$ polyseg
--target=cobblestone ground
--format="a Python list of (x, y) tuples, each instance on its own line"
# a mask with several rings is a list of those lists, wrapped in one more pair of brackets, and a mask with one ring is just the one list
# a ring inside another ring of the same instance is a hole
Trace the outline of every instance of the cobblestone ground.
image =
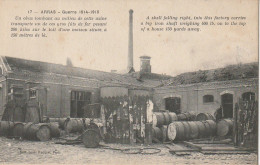
[[(133, 154), (127, 154), (117, 150), (106, 149), (102, 148), (94, 148), (96, 149), (85, 148), (83, 144), (75, 145), (68, 145), (54, 144), (54, 140), (46, 142), (37, 142), (16, 140), (12, 139), (8, 139), (4, 137), (0, 137), (0, 163), (31, 163), (36, 164), (49, 163), (84, 164), (151, 164), (212, 164), (210, 165), (217, 164), (257, 164), (257, 154), (243, 155), (204, 155), (200, 153), (194, 153), (189, 156), (176, 156), (169, 153), (169, 150), (162, 145), (151, 145), (154, 147), (161, 149), (161, 152), (156, 154), (151, 155)], [(123, 148), (130, 147), (132, 146), (115, 144), (111, 147), (118, 147)]]

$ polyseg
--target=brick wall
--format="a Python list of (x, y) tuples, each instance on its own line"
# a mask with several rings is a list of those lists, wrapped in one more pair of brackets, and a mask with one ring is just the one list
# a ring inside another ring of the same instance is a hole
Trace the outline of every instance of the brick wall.
[[(221, 103), (221, 94), (226, 93), (233, 93), (233, 107), (237, 101), (239, 97), (242, 97), (242, 94), (246, 92), (252, 92), (256, 94), (256, 98), (258, 99), (258, 79), (250, 79), (248, 80), (237, 80), (221, 82), (214, 82), (204, 83), (185, 85), (180, 85), (176, 86), (168, 87), (155, 88), (153, 97), (153, 101), (155, 105), (155, 112), (159, 109), (165, 109), (165, 98), (170, 97), (181, 97), (181, 111), (183, 112), (194, 111), (198, 113), (203, 112), (214, 114), (215, 110), (220, 107)], [(208, 103), (203, 103), (203, 95), (214, 95), (214, 102)]]

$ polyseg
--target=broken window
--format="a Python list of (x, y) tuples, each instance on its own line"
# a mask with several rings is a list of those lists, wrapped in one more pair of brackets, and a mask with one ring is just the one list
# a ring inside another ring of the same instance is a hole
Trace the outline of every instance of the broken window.
[(203, 98), (203, 103), (210, 103), (214, 102), (214, 96), (212, 95), (204, 95)]

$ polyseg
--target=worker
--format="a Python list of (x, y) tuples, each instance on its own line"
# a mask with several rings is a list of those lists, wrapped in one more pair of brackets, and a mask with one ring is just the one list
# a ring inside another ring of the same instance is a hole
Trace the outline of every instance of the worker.
[(216, 119), (216, 121), (218, 121), (223, 118), (223, 109), (221, 105), (220, 108), (219, 108), (215, 111), (214, 115)]

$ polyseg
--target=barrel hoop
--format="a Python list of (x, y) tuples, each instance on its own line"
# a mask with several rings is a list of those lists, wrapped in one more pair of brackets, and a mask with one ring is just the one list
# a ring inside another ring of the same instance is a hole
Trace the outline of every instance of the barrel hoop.
[(27, 132), (29, 129), (33, 124), (34, 123), (30, 123), (24, 133), (25, 137), (27, 134)]

